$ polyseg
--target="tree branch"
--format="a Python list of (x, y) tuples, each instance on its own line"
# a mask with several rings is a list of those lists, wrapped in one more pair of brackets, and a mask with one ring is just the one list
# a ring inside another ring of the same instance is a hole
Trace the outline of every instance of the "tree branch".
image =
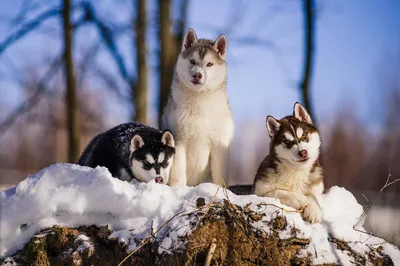
[(125, 81), (131, 86), (134, 79), (129, 75), (128, 70), (121, 54), (119, 51), (115, 42), (115, 37), (112, 30), (104, 23), (98, 18), (93, 7), (90, 3), (86, 3), (83, 7), (85, 9), (87, 18), (92, 21), (95, 25), (98, 31), (100, 36), (105, 44), (110, 54), (115, 61), (117, 65), (120, 74)]
[(314, 111), (311, 104), (310, 81), (312, 74), (313, 61), (314, 53), (314, 33), (315, 35), (314, 26), (314, 19), (315, 21), (314, 14), (315, 10), (314, 9), (314, 0), (303, 0), (303, 10), (305, 17), (305, 58), (304, 67), (301, 84), (301, 92), (304, 105), (307, 110), (315, 123), (316, 122), (316, 118), (314, 114)]
[(46, 20), (52, 17), (53, 17), (57, 16), (61, 14), (61, 10), (58, 8), (53, 8), (51, 9), (46, 11), (39, 15), (35, 18), (28, 22), (22, 25), (15, 33), (11, 35), (2, 42), (0, 44), (0, 55), (15, 42), (22, 38), (23, 37), (28, 33), (39, 26), (41, 24)]
[(43, 77), (36, 86), (36, 90), (35, 90), (30, 98), (21, 104), (8, 114), (6, 118), (0, 123), (0, 135), (4, 134), (11, 126), (17, 119), (19, 117), (34, 107), (40, 100), (42, 96), (46, 90), (46, 84), (55, 74), (59, 69), (62, 63), (64, 55), (61, 55), (54, 60), (50, 65), (49, 69), (46, 72)]

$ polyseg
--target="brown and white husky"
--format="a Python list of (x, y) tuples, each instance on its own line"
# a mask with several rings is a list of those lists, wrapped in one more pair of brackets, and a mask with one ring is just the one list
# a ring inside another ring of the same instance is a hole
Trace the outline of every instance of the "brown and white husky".
[(296, 102), (294, 106), (293, 115), (287, 116), (279, 120), (271, 116), (267, 116), (266, 122), (269, 135), (271, 139), (269, 153), (258, 168), (254, 183), (254, 193), (259, 196), (263, 196), (277, 198), (284, 204), (297, 209), (305, 209), (302, 214), (304, 219), (312, 223), (320, 222), (324, 219), (320, 204), (321, 198), (324, 189), (323, 176), (323, 172), (319, 162), (321, 145), (321, 138), (318, 130), (313, 124), (311, 117), (305, 109), (300, 103)]

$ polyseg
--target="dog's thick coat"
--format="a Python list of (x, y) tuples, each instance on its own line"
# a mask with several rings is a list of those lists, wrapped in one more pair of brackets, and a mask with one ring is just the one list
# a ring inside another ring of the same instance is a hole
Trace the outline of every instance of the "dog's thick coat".
[(323, 214), (320, 206), (321, 198), (324, 189), (322, 168), (319, 161), (321, 145), (321, 141), (319, 133), (306, 110), (297, 102), (294, 106), (293, 115), (284, 117), (280, 121), (270, 116), (267, 117), (267, 126), (270, 138), (270, 149), (269, 153), (259, 166), (254, 183), (254, 193), (259, 196), (264, 196), (277, 198), (284, 204), (297, 209), (305, 209), (302, 214), (304, 219), (312, 223), (321, 222), (323, 218)]
[(172, 133), (168, 129), (163, 132), (151, 127), (136, 123), (129, 123), (121, 124), (102, 133), (93, 138), (85, 149), (78, 162), (79, 165), (92, 167), (101, 166), (107, 167), (113, 177), (123, 180), (135, 182), (148, 182), (153, 179), (158, 183), (167, 183), (169, 178), (170, 169), (173, 162), (173, 158), (175, 151), (175, 145)]
[(228, 170), (229, 148), (234, 135), (234, 126), (226, 89), (227, 77), (227, 64), (225, 60), (226, 56), (227, 42), (225, 35), (220, 36), (214, 41), (203, 39), (197, 39), (196, 33), (190, 28), (184, 39), (181, 52), (176, 65), (175, 74), (166, 108), (163, 115), (163, 128), (168, 128), (173, 132), (176, 142), (176, 153), (171, 171), (170, 185), (185, 184), (193, 186), (205, 181), (207, 177), (211, 176), (214, 183), (218, 184), (223, 180), (228, 183)]

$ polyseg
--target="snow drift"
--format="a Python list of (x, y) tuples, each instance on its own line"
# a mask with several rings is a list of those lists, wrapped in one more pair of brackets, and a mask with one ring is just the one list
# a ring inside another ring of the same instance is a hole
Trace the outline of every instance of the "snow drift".
[(277, 199), (258, 197), (254, 195), (239, 196), (227, 191), (227, 195), (216, 185), (207, 182), (196, 187), (179, 186), (171, 187), (153, 182), (133, 184), (113, 178), (106, 168), (98, 167), (94, 169), (71, 164), (56, 164), (28, 177), (16, 186), (0, 193), (1, 206), (0, 229), (0, 258), (8, 257), (24, 247), (29, 240), (42, 229), (56, 225), (74, 228), (85, 225), (107, 226), (113, 233), (108, 237), (126, 244), (129, 250), (133, 250), (152, 232), (157, 231), (156, 238), (160, 244), (159, 253), (170, 253), (185, 245), (184, 238), (192, 232), (191, 220), (190, 216), (176, 214), (193, 212), (197, 209), (196, 202), (199, 197), (205, 199), (204, 204), (228, 198), (231, 203), (264, 214), (261, 219), (252, 222), (252, 226), (263, 231), (267, 234), (271, 234), (270, 222), (278, 216), (284, 217), (289, 227), (279, 232), (279, 238), (284, 239), (290, 237), (294, 227), (298, 231), (298, 236), (310, 240), (309, 244), (298, 252), (298, 256), (309, 256), (313, 264), (336, 263), (343, 265), (352, 265), (354, 259), (346, 252), (337, 248), (332, 239), (344, 240), (352, 250), (367, 258), (369, 250), (381, 247), (381, 252), (389, 256), (395, 265), (400, 265), (400, 250), (380, 238), (353, 230), (353, 226), (364, 210), (351, 193), (343, 188), (333, 187), (324, 195), (323, 210), (325, 219), (323, 223), (312, 225), (302, 219), (300, 215), (291, 208), (283, 205)]

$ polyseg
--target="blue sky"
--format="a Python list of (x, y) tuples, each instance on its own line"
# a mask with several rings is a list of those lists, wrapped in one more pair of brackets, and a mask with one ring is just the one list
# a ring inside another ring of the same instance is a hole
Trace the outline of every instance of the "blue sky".
[[(198, 36), (213, 39), (220, 33), (227, 32), (229, 44), (228, 51), (229, 76), (228, 85), (230, 102), (236, 121), (259, 121), (260, 126), (264, 127), (265, 115), (270, 114), (279, 117), (289, 114), (295, 101), (301, 100), (298, 89), (303, 63), (303, 17), (300, 1), (276, 1), (191, 0), (188, 26), (195, 29)], [(338, 0), (334, 1), (317, 1), (320, 10), (317, 23), (315, 63), (312, 84), (313, 103), (319, 121), (329, 123), (346, 102), (354, 108), (357, 117), (365, 121), (372, 117), (374, 110), (381, 108), (380, 102), (375, 100), (383, 95), (383, 89), (379, 83), (378, 77), (384, 77), (388, 65), (400, 66), (400, 51), (396, 49), (400, 44), (400, 1), (394, 0), (377, 1), (373, 0)], [(11, 76), (10, 61), (20, 71), (25, 65), (39, 62), (43, 65), (45, 57), (57, 54), (61, 48), (58, 37), (49, 37), (48, 29), (46, 34), (40, 33), (30, 34), (4, 55), (0, 56), (0, 92), (3, 96), (0, 101), (10, 107), (16, 104), (21, 99), (17, 87)], [(13, 30), (4, 20), (15, 15), (19, 6), (19, 1), (6, 0), (0, 2), (0, 42)], [(127, 11), (120, 8), (120, 1), (100, 1), (101, 5), (108, 7), (105, 14), (120, 19), (127, 16)], [(122, 122), (128, 118), (127, 108), (117, 108), (120, 104), (119, 100), (110, 98), (112, 114), (111, 123)], [(255, 37), (273, 43), (279, 50), (234, 41), (243, 37)], [(84, 29), (78, 37), (78, 45), (96, 41), (96, 34), (89, 29)], [(99, 55), (98, 61), (110, 66), (110, 72), (114, 72), (110, 58), (103, 54)], [(234, 4), (243, 3), (240, 7), (242, 18), (233, 19)], [(129, 55), (129, 39), (120, 39), (120, 44)], [(53, 20), (46, 24), (50, 29), (59, 27), (59, 20)], [(150, 106), (154, 107), (157, 103), (155, 97), (150, 97)], [(151, 87), (156, 80), (151, 72)], [(154, 9), (153, 2), (149, 8)], [(150, 34), (156, 34), (153, 29)]]

